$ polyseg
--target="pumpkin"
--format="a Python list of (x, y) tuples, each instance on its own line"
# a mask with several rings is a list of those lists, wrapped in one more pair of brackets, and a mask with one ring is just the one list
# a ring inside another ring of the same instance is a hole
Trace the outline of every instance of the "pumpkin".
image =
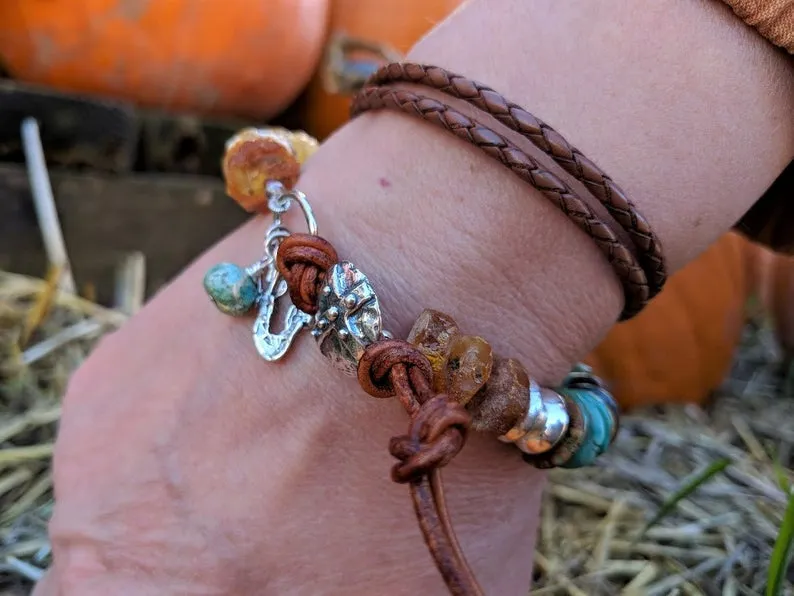
[(320, 139), (324, 139), (348, 120), (351, 96), (377, 67), (386, 62), (398, 60), (428, 31), (461, 4), (463, 0), (332, 0), (329, 32), (322, 64), (311, 81), (305, 97), (304, 128), (310, 134)]
[(321, 57), (328, 15), (328, 0), (1, 0), (0, 5), (0, 60), (13, 78), (67, 91), (119, 98), (150, 107), (267, 119), (284, 110), (307, 85)]
[(748, 273), (746, 268), (749, 252), (755, 248), (747, 239), (731, 231), (722, 237), (695, 260), (670, 277), (664, 289), (641, 313), (631, 320), (615, 325), (585, 360), (606, 383), (623, 409), (666, 403), (704, 403), (727, 376), (746, 321), (745, 308), (748, 292)]

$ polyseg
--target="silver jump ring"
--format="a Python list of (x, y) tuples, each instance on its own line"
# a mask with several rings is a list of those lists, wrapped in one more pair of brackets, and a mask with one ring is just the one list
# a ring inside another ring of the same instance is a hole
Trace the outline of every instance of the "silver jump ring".
[(287, 211), (291, 207), (293, 200), (299, 204), (304, 215), (309, 234), (314, 235), (318, 235), (318, 225), (313, 210), (304, 193), (296, 189), (287, 190), (281, 182), (275, 181), (267, 182), (266, 190), (268, 197), (268, 207), (273, 214), (276, 221), (280, 221), (279, 216)]
[(291, 198), (298, 202), (304, 215), (309, 235), (318, 235), (318, 227), (316, 219), (314, 215), (313, 210), (304, 193), (295, 189), (286, 194)]
[(265, 250), (267, 256), (271, 262), (275, 260), (277, 251), (281, 241), (290, 236), (292, 232), (279, 225), (269, 229), (265, 242)]

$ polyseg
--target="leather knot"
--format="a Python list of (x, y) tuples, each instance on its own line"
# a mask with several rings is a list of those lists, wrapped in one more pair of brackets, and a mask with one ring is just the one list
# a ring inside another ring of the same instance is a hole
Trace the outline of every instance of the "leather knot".
[[(406, 341), (393, 339), (379, 341), (368, 345), (358, 365), (358, 381), (363, 390), (372, 396), (380, 398), (388, 398), (393, 396), (397, 393), (391, 378), (392, 369), (399, 365), (403, 365), (408, 373), (407, 377), (410, 383), (413, 376), (418, 372), (426, 382), (426, 387), (432, 387), (433, 372), (429, 361), (416, 347)], [(414, 394), (421, 394), (422, 390), (412, 386)]]
[(280, 245), (276, 257), (276, 265), (279, 272), (287, 282), (291, 300), (298, 309), (309, 314), (315, 314), (318, 308), (317, 304), (319, 294), (327, 272), (338, 260), (336, 251), (328, 241), (316, 235), (297, 233), (285, 238)]
[(422, 405), (412, 420), (408, 435), (398, 436), (391, 439), (389, 449), (391, 454), (400, 461), (392, 468), (392, 479), (399, 483), (406, 483), (419, 479), (434, 469), (446, 466), (459, 452), (465, 444), (466, 433), (471, 421), (471, 416), (462, 405), (449, 399), (445, 394), (439, 394)]

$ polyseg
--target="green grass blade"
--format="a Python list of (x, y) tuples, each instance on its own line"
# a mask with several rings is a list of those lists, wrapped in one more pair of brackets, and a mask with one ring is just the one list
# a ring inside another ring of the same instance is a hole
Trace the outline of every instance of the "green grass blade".
[(773, 467), (775, 475), (778, 485), (784, 493), (789, 494), (791, 493), (791, 484), (788, 477), (786, 470), (777, 458), (773, 462)]
[(646, 532), (674, 510), (679, 502), (686, 498), (698, 488), (717, 474), (723, 471), (732, 461), (728, 458), (724, 458), (715, 461), (702, 471), (692, 477), (687, 481), (663, 503), (656, 515), (646, 524), (635, 540), (638, 540), (644, 536)]
[(783, 521), (776, 540), (770, 560), (765, 595), (770, 596), (778, 596), (782, 594), (786, 578), (786, 573), (792, 558), (792, 542), (794, 542), (794, 494), (790, 494)]

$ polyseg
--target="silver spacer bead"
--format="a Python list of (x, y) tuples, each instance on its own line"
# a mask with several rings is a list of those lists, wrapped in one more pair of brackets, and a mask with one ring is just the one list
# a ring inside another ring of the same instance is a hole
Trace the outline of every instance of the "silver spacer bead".
[(536, 455), (548, 452), (555, 447), (564, 436), (567, 431), (570, 421), (563, 397), (550, 389), (540, 387), (532, 378), (530, 382), (528, 411), (523, 420), (511, 430), (498, 438), (502, 441), (515, 444), (523, 452), (532, 455)]
[(366, 276), (351, 263), (347, 261), (335, 264), (327, 273), (328, 293), (324, 287), (318, 302), (317, 327), (321, 332), (315, 335), (321, 351), (335, 367), (350, 375), (357, 374), (358, 363), (368, 345), (381, 338), (382, 328), (379, 300)]

